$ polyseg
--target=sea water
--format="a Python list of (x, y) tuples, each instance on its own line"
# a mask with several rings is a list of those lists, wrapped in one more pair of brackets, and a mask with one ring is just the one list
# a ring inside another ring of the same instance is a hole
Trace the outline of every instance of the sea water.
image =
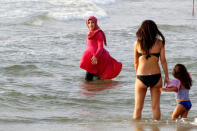
[[(0, 130), (10, 131), (19, 130), (39, 131), (76, 130), (84, 131), (117, 130), (134, 130), (138, 131), (145, 130), (161, 131), (166, 130), (196, 130), (197, 122), (197, 82), (197, 45), (197, 17), (196, 13), (192, 17), (192, 1), (186, 0), (113, 0), (12, 0), (0, 0), (0, 96)], [(147, 19), (151, 19), (155, 21), (166, 39), (166, 57), (168, 65), (170, 79), (174, 79), (171, 74), (175, 64), (180, 63), (185, 64), (193, 79), (193, 85), (190, 92), (190, 98), (193, 105), (187, 119), (182, 119), (172, 122), (170, 117), (176, 105), (175, 101), (176, 97), (176, 93), (162, 93), (161, 98), (161, 121), (152, 121), (151, 101), (149, 89), (146, 96), (141, 122), (136, 122), (132, 121), (132, 115), (134, 107), (134, 84), (136, 75), (134, 69), (133, 46), (136, 37), (136, 33), (142, 21)], [(85, 47), (88, 30), (85, 23), (86, 18), (91, 15), (98, 17), (98, 23), (101, 28), (106, 34), (108, 44), (106, 48), (112, 56), (123, 64), (122, 70), (118, 77), (112, 80), (97, 80), (88, 84), (84, 81), (85, 71), (79, 68), (79, 62)], [(197, 6), (195, 2), (195, 11)]]

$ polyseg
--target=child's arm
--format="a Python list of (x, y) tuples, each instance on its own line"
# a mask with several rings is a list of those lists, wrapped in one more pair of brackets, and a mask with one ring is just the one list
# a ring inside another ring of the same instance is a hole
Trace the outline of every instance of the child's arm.
[(160, 88), (160, 91), (163, 92), (178, 92), (178, 88), (176, 87), (172, 87), (170, 88)]

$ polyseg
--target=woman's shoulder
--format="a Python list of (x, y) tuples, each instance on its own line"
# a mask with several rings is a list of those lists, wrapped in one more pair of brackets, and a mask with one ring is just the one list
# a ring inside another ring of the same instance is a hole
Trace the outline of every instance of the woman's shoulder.
[(134, 43), (134, 47), (137, 48), (138, 48), (140, 44), (139, 43), (137, 39)]
[(134, 46), (137, 46), (138, 43), (137, 40), (134, 42)]
[(156, 41), (155, 44), (156, 42), (155, 47), (160, 49), (160, 50), (164, 47), (163, 42), (161, 39), (157, 38), (156, 37)]
[(99, 30), (96, 36), (97, 39), (104, 39), (104, 35), (102, 30)]
[(160, 45), (163, 45), (163, 41), (161, 39), (157, 38), (156, 39), (156, 43)]
[(138, 40), (135, 41), (133, 47), (134, 45), (134, 50), (138, 52), (140, 50), (139, 46), (140, 47)]

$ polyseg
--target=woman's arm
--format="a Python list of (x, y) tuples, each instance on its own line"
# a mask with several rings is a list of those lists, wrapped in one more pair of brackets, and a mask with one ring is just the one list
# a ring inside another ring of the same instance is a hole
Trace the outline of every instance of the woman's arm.
[(98, 47), (96, 53), (95, 52), (95, 57), (97, 57), (97, 60), (99, 58), (102, 53), (103, 47), (103, 37), (101, 33), (98, 34), (97, 43)]
[(103, 36), (101, 32), (100, 32), (96, 35), (98, 35), (97, 38), (97, 45), (98, 47), (96, 53), (94, 53), (92, 58), (91, 61), (92, 59), (92, 64), (97, 64), (97, 60), (100, 56), (102, 54), (103, 46)]
[(137, 54), (137, 41), (135, 41), (134, 46), (134, 63), (135, 71), (137, 72), (138, 67), (139, 63), (139, 58)]
[(165, 45), (164, 47), (163, 43), (161, 43), (161, 47), (160, 58), (161, 63), (165, 76), (164, 83), (165, 84), (163, 85), (168, 84), (169, 81), (168, 70), (167, 62), (165, 56)]

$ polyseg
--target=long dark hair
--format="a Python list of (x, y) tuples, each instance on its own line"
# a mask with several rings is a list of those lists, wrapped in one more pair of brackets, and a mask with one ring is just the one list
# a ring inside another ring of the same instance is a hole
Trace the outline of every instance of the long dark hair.
[(150, 20), (147, 20), (143, 21), (143, 22), (141, 26), (136, 33), (137, 39), (138, 37), (138, 41), (140, 44), (140, 46), (142, 50), (143, 51), (148, 55), (149, 55), (149, 51), (153, 46), (155, 43), (157, 37), (160, 36), (162, 38), (163, 44), (164, 46), (165, 44), (165, 39), (163, 35), (159, 30), (157, 26), (154, 21)]
[(181, 81), (181, 82), (184, 86), (186, 89), (190, 89), (190, 88), (192, 85), (192, 79), (186, 68), (183, 64), (176, 64), (173, 70), (173, 73), (172, 73), (174, 77)]

